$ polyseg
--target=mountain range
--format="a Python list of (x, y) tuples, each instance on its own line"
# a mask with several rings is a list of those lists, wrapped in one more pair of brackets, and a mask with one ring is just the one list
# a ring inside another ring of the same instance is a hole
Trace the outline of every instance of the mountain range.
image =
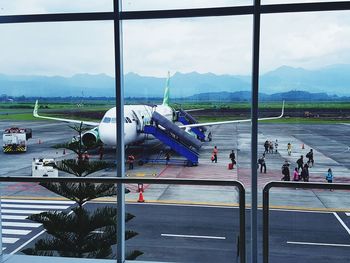
[[(115, 84), (114, 78), (104, 74), (78, 74), (71, 77), (53, 76), (40, 76), (10, 75), (0, 74), (0, 94), (6, 94), (7, 96), (46, 97), (66, 97), (70, 96), (89, 97), (113, 97)], [(335, 98), (339, 98), (339, 96), (350, 96), (350, 64), (339, 64), (328, 66), (323, 68), (312, 70), (283, 66), (260, 76), (260, 88), (261, 96), (286, 96), (280, 94), (284, 94), (289, 91), (299, 92), (306, 91), (310, 93), (316, 93), (320, 96)], [(177, 72), (170, 78), (171, 98), (184, 98), (196, 96), (203, 98), (209, 94), (214, 93), (221, 93), (222, 98), (227, 98), (228, 94), (232, 97), (242, 97), (250, 96), (251, 84), (251, 77), (242, 75), (218, 75), (211, 73), (207, 73), (201, 74), (196, 72), (186, 73), (181, 73)], [(166, 78), (143, 76), (131, 72), (124, 75), (124, 91), (125, 97), (137, 98), (144, 97), (162, 97), (163, 95)], [(299, 93), (302, 98), (305, 94)]]

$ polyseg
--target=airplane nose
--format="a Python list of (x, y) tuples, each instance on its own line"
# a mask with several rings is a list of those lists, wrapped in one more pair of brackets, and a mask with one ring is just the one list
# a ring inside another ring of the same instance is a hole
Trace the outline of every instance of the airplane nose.
[[(116, 145), (116, 130), (115, 126), (113, 125), (101, 125), (99, 127), (99, 133), (100, 139), (104, 144), (109, 145)], [(112, 126), (110, 127), (106, 127), (108, 126)]]

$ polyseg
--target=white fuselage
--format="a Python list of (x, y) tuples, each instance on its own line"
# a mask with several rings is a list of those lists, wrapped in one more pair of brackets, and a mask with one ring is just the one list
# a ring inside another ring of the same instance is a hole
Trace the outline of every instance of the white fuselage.
[[(124, 144), (127, 145), (143, 141), (146, 139), (146, 135), (142, 132), (144, 125), (149, 124), (151, 120), (153, 111), (156, 111), (171, 121), (173, 120), (173, 109), (166, 105), (157, 105), (153, 107), (145, 105), (124, 105)], [(116, 108), (114, 107), (106, 112), (98, 127), (100, 139), (104, 144), (112, 146), (116, 146)]]

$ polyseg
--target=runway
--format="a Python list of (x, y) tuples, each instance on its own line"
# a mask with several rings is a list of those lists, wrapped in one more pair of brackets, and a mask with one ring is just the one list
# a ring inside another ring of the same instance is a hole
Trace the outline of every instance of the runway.
[[(127, 204), (126, 211), (136, 216), (126, 224), (126, 229), (138, 232), (138, 236), (126, 241), (126, 251), (139, 250), (144, 253), (137, 260), (167, 262), (234, 262), (237, 256), (237, 238), (239, 234), (239, 217), (237, 208), (200, 206), (145, 204)], [(304, 211), (272, 210), (270, 216), (270, 262), (284, 262), (288, 263), (301, 262), (315, 263), (338, 262), (347, 262), (350, 255), (350, 215), (342, 212), (338, 213), (310, 211)], [(3, 220), (3, 238), (5, 254), (14, 253), (34, 244), (37, 240), (46, 236), (41, 227), (25, 219), (13, 217), (18, 214), (26, 208), (13, 207), (10, 211), (4, 211)], [(39, 202), (33, 203), (22, 200), (3, 200), (3, 204), (13, 206), (21, 204), (28, 208), (32, 205), (39, 207), (55, 206), (64, 211), (72, 204), (68, 202)], [(106, 205), (111, 206), (111, 203), (88, 203), (84, 208), (93, 209)], [(248, 223), (246, 230), (248, 238), (250, 229)], [(247, 254), (249, 259), (249, 242), (247, 242)], [(246, 216), (249, 217), (249, 209)], [(261, 231), (261, 223), (258, 230)]]

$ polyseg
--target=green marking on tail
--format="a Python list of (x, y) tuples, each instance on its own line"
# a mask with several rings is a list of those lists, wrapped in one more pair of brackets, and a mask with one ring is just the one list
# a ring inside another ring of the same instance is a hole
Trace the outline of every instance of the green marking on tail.
[(166, 81), (166, 85), (165, 88), (163, 101), (162, 105), (170, 106), (169, 105), (170, 89), (169, 85), (170, 83), (170, 73), (168, 70), (168, 76)]

